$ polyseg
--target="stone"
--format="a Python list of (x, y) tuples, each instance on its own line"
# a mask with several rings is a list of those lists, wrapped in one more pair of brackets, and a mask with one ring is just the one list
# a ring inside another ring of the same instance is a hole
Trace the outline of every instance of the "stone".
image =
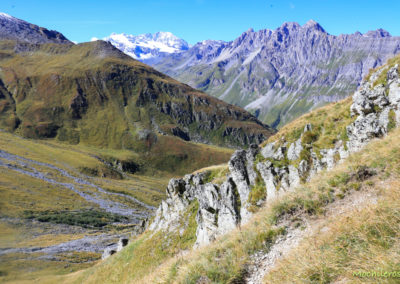
[(305, 125), (303, 132), (304, 133), (312, 130), (312, 125), (309, 123)]
[(248, 220), (251, 215), (248, 211), (248, 204), (247, 202), (250, 191), (250, 182), (249, 177), (247, 172), (246, 161), (247, 163), (246, 155), (246, 151), (242, 150), (237, 150), (233, 155), (230, 160), (228, 164), (229, 169), (232, 179), (236, 185), (237, 190), (240, 198), (241, 204), (240, 212), (241, 220), (244, 224)]
[(287, 152), (287, 158), (292, 161), (295, 160), (299, 159), (301, 151), (303, 150), (303, 147), (301, 143), (301, 139), (299, 137), (299, 139), (295, 141), (295, 142), (291, 144)]
[(261, 149), (261, 153), (264, 158), (269, 159), (267, 158), (272, 158), (274, 154), (275, 150), (274, 151), (275, 142), (271, 143), (269, 143), (264, 147)]
[(252, 144), (246, 152), (246, 168), (250, 185), (255, 185), (256, 177), (257, 179), (257, 174), (254, 169), (254, 162), (257, 154), (258, 154), (260, 149), (259, 149), (258, 145), (254, 144)]
[(256, 165), (257, 169), (260, 173), (262, 178), (263, 178), (266, 188), (267, 194), (267, 199), (266, 197), (267, 202), (274, 200), (277, 196), (276, 184), (275, 179), (276, 173), (272, 164), (269, 160), (265, 162), (261, 162)]
[(300, 184), (300, 179), (299, 170), (295, 167), (293, 165), (289, 165), (288, 170), (289, 168), (289, 183), (292, 190)]
[(280, 146), (282, 147), (278, 147), (278, 148), (274, 154), (273, 157), (273, 159), (278, 160), (283, 160), (285, 157), (286, 147), (284, 146)]
[(128, 245), (129, 241), (129, 239), (125, 237), (121, 237), (118, 242), (116, 251), (118, 252), (122, 250), (124, 247)]
[(104, 250), (102, 256), (102, 260), (105, 260), (106, 259), (117, 252), (117, 250), (115, 244), (112, 244)]

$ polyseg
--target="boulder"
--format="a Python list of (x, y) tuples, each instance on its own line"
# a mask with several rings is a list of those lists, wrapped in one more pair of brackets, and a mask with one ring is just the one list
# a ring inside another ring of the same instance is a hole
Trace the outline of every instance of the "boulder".
[(117, 252), (116, 245), (117, 244), (110, 244), (109, 247), (106, 248), (103, 252), (102, 256), (102, 260), (105, 260), (106, 259)]
[(287, 152), (287, 158), (292, 161), (295, 160), (299, 159), (301, 151), (303, 150), (303, 147), (301, 143), (301, 138), (295, 141), (295, 142), (291, 144)]
[(121, 251), (124, 247), (128, 245), (129, 241), (129, 239), (125, 237), (121, 237), (118, 242), (117, 246), (117, 250), (116, 250), (117, 252)]

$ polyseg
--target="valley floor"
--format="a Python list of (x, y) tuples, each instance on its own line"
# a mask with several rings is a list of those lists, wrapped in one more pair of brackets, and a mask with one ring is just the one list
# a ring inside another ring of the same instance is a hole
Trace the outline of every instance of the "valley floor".
[(64, 274), (94, 265), (99, 259), (105, 247), (117, 241), (122, 236), (131, 236), (141, 231), (144, 222), (152, 213), (163, 195), (165, 185), (169, 177), (148, 177), (120, 172), (124, 179), (102, 178), (83, 174), (81, 169), (105, 167), (96, 156), (97, 152), (91, 149), (54, 143), (50, 141), (37, 141), (26, 139), (4, 132), (0, 133), (0, 281), (19, 281), (33, 279), (42, 275)]

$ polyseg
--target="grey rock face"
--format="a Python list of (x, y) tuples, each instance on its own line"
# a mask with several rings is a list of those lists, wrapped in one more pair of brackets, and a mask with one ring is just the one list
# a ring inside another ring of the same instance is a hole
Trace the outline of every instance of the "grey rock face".
[(271, 162), (268, 161), (264, 163), (259, 163), (257, 164), (257, 168), (261, 175), (264, 181), (266, 187), (267, 197), (267, 201), (270, 201), (276, 198), (278, 194), (276, 186), (277, 186), (275, 176), (278, 176)]
[(229, 169), (232, 179), (236, 186), (241, 202), (240, 214), (242, 222), (246, 222), (250, 216), (250, 212), (248, 210), (247, 201), (249, 196), (250, 190), (250, 181), (247, 169), (246, 151), (242, 150), (237, 150), (233, 155), (228, 163)]
[(124, 237), (121, 237), (118, 242), (117, 247), (117, 252), (121, 251), (124, 247), (128, 245), (129, 241), (129, 239)]
[(352, 94), (370, 69), (385, 63), (387, 59), (399, 52), (400, 37), (393, 37), (387, 32), (382, 30), (338, 36), (330, 35), (317, 22), (311, 21), (302, 26), (296, 23), (285, 23), (274, 31), (268, 29), (257, 31), (250, 29), (231, 42), (211, 41), (200, 42), (182, 53), (166, 56), (153, 66), (160, 71), (223, 100), (238, 105), (254, 112), (260, 120), (274, 127), (282, 125), (315, 107), (328, 102), (337, 101)]
[(106, 259), (117, 252), (115, 247), (114, 244), (113, 245), (105, 249), (102, 255), (102, 260), (105, 260)]
[(303, 146), (301, 144), (301, 139), (298, 139), (297, 141), (291, 144), (288, 150), (287, 156), (289, 160), (294, 161), (292, 160), (297, 160), (300, 156), (301, 151), (303, 150)]
[(275, 143), (268, 143), (266, 146), (261, 149), (261, 153), (264, 158), (272, 158), (274, 154), (275, 150), (274, 147)]
[[(197, 238), (195, 246), (200, 246), (212, 242), (215, 238), (232, 230), (238, 225), (246, 223), (251, 216), (249, 198), (252, 188), (259, 177), (264, 181), (267, 203), (287, 192), (293, 190), (303, 181), (308, 181), (315, 175), (323, 170), (329, 170), (346, 158), (351, 153), (359, 150), (374, 137), (380, 137), (387, 133), (390, 120), (390, 112), (395, 111), (397, 122), (400, 115), (400, 82), (397, 65), (388, 71), (386, 86), (373, 86), (382, 70), (372, 75), (368, 82), (364, 82), (358, 91), (354, 95), (350, 113), (358, 118), (347, 127), (348, 140), (346, 145), (342, 140), (338, 140), (332, 149), (313, 149), (313, 144), (307, 145), (302, 145), (301, 138), (304, 133), (312, 130), (312, 124), (307, 124), (300, 138), (288, 146), (286, 142), (281, 146), (276, 142), (268, 144), (261, 149), (254, 145), (247, 150), (238, 150), (232, 156), (228, 164), (230, 174), (220, 186), (211, 183), (203, 184), (203, 175), (186, 175), (183, 179), (172, 179), (169, 184), (167, 190), (168, 199), (158, 208), (155, 220), (150, 226), (150, 230), (175, 230), (183, 211), (189, 203), (196, 199), (199, 203), (199, 210), (196, 217), (198, 227), (196, 232)], [(307, 160), (302, 159), (300, 154), (303, 150), (310, 151)], [(259, 162), (256, 158), (259, 152), (265, 161)]]
[(243, 150), (239, 150), (235, 152), (229, 162), (229, 177), (220, 185), (209, 183), (204, 184), (204, 174), (187, 175), (182, 179), (172, 179), (167, 188), (167, 199), (163, 201), (156, 213), (155, 219), (149, 227), (151, 231), (165, 230), (169, 231), (177, 229), (183, 212), (190, 202), (197, 200), (199, 204), (199, 209), (196, 216), (197, 227), (195, 247), (210, 243), (218, 236), (230, 231), (238, 225), (247, 221), (251, 214), (248, 210), (248, 199), (251, 188), (255, 183), (257, 175), (253, 167), (254, 161), (259, 149), (257, 145), (252, 145), (247, 151)]
[(22, 42), (35, 43), (33, 44), (42, 43), (63, 43), (72, 44), (64, 35), (56, 31), (48, 30), (42, 27), (37, 26), (29, 23), (25, 21), (18, 19), (4, 13), (0, 13), (0, 39), (15, 40)]
[(399, 123), (400, 110), (399, 106), (400, 98), (398, 64), (387, 71), (387, 86), (379, 85), (374, 86), (374, 83), (385, 69), (383, 68), (372, 74), (369, 81), (363, 82), (358, 91), (353, 96), (353, 103), (351, 107), (351, 116), (357, 116), (356, 121), (347, 127), (347, 132), (349, 139), (347, 146), (350, 152), (358, 151), (372, 139), (376, 137), (380, 137), (386, 134), (388, 130), (389, 116), (390, 111), (394, 111), (396, 116), (396, 123)]

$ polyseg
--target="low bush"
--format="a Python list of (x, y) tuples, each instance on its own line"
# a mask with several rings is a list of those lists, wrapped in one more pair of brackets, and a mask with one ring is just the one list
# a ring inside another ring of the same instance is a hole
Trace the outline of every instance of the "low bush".
[(100, 228), (105, 226), (114, 222), (121, 222), (127, 220), (127, 217), (116, 214), (105, 212), (93, 210), (73, 211), (53, 211), (49, 210), (36, 212), (27, 210), (23, 214), (25, 219), (34, 219), (40, 222), (47, 222), (59, 224), (75, 225), (87, 228), (89, 227), (96, 228)]

